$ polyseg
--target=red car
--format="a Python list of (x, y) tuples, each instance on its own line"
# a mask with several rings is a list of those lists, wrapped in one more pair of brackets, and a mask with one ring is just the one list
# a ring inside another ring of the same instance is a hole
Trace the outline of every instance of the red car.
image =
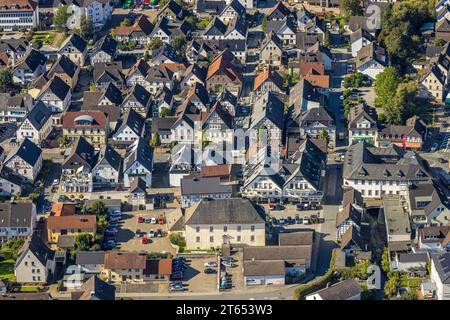
[(144, 223), (144, 221), (145, 221), (143, 217), (138, 217), (137, 222), (140, 223)]
[(141, 243), (144, 244), (148, 244), (148, 238), (145, 236), (141, 238)]

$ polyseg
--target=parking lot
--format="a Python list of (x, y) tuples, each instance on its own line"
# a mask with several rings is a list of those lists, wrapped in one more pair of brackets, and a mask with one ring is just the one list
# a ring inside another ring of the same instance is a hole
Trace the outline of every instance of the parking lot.
[[(218, 291), (217, 286), (217, 281), (218, 273), (208, 274), (204, 273), (204, 265), (206, 262), (217, 261), (215, 257), (189, 257), (188, 261), (188, 265), (184, 272), (183, 285), (185, 289), (184, 293), (188, 292), (197, 293), (210, 293)], [(216, 267), (211, 269), (219, 270)], [(172, 292), (172, 294), (177, 294), (177, 292)]]
[[(154, 210), (150, 211), (145, 211), (123, 212), (119, 230), (117, 236), (117, 245), (121, 250), (130, 251), (164, 252), (169, 252), (174, 255), (176, 252), (175, 248), (171, 246), (167, 233), (167, 225), (165, 224), (138, 223), (138, 217), (148, 218), (150, 219), (153, 217), (157, 218), (159, 214), (164, 213), (165, 210)], [(155, 232), (159, 229), (163, 232), (163, 237), (148, 238), (149, 242), (146, 244), (142, 244), (142, 238), (136, 236), (136, 232), (138, 228), (143, 235), (145, 231), (147, 238), (151, 229)]]

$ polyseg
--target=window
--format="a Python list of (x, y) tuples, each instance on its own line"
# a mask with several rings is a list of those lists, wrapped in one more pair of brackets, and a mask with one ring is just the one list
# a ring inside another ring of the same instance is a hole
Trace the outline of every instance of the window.
[(200, 232), (200, 227), (198, 226), (197, 225), (196, 230), (197, 233)]
[(237, 232), (241, 232), (241, 226), (237, 226)]
[(200, 237), (196, 237), (196, 242), (199, 243), (200, 241)]
[(210, 242), (214, 242), (214, 236), (210, 236), (209, 240)]
[(241, 242), (241, 236), (237, 236), (237, 242)]
[(255, 236), (253, 235), (251, 235), (250, 240), (252, 242), (256, 241), (255, 240)]
[(254, 232), (255, 231), (255, 227), (253, 224), (251, 227), (251, 232)]
[(209, 231), (212, 232), (214, 231), (214, 227), (212, 226), (210, 226)]

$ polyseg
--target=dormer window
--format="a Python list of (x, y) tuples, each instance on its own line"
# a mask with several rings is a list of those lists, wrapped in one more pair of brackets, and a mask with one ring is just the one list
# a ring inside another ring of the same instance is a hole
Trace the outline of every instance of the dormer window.
[(85, 126), (89, 126), (93, 124), (94, 122), (94, 118), (88, 115), (82, 115), (75, 118), (74, 121), (76, 125)]

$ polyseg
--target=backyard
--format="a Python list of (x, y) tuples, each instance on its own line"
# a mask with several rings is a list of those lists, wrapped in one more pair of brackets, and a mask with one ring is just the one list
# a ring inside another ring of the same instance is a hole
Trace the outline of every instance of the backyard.
[(15, 281), (14, 268), (15, 261), (11, 259), (7, 259), (7, 260), (0, 261), (0, 279), (5, 278), (11, 281)]
[(56, 33), (41, 32), (37, 32), (33, 34), (32, 42), (41, 41), (42, 44), (45, 45), (49, 45), (53, 44), (56, 34)]

